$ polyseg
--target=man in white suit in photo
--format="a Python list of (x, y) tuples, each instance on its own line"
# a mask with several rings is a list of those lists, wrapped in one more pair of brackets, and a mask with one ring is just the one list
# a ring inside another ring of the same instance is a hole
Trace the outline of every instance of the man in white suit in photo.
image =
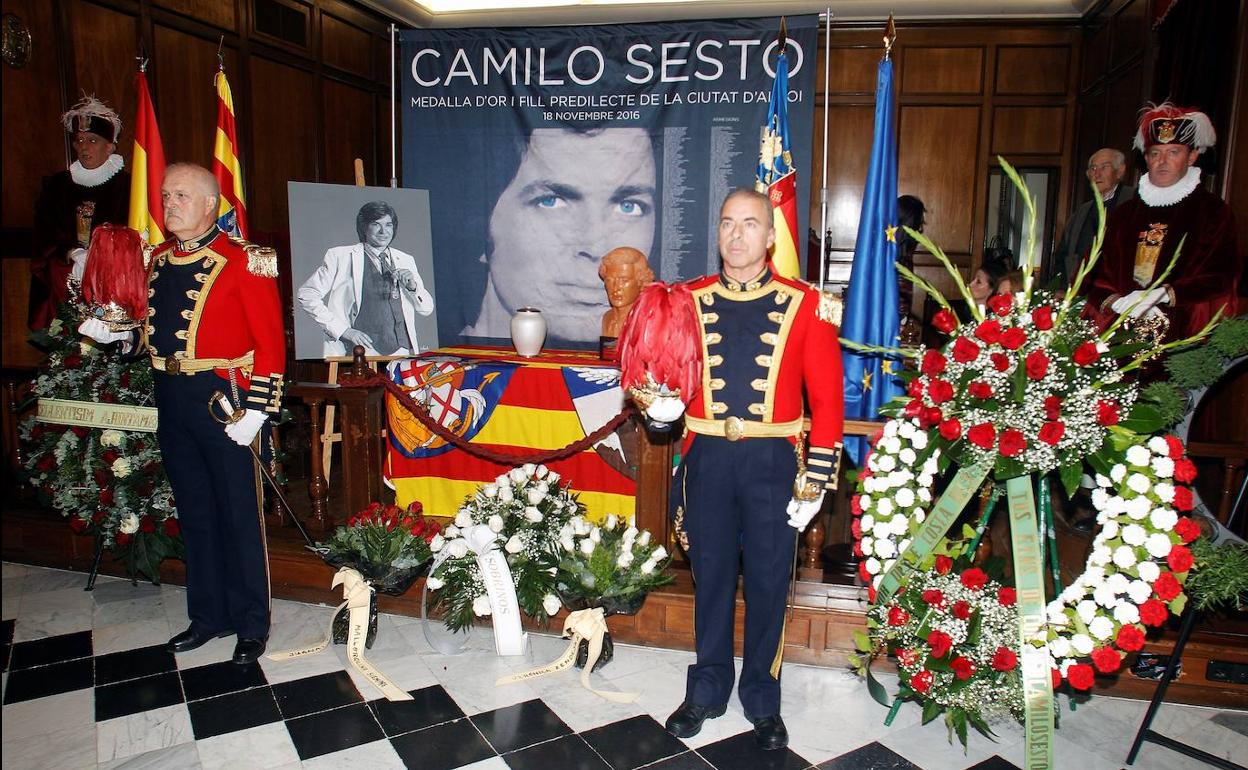
[(329, 248), (321, 265), (298, 290), (297, 297), (300, 305), (324, 330), (323, 355), (328, 356), (348, 355), (356, 344), (363, 345), (367, 355), (407, 355), (419, 352), (414, 314), (429, 315), (434, 311), (433, 298), (425, 287), (412, 256), (390, 246), (399, 225), (396, 211), (385, 201), (371, 201), (361, 207), (355, 221), (360, 243)]

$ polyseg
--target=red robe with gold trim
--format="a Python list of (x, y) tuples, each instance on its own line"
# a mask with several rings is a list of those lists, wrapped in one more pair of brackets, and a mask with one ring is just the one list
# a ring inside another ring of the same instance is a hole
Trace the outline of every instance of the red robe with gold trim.
[(1118, 205), (1108, 217), (1103, 251), (1089, 295), (1089, 307), (1107, 317), (1112, 299), (1145, 287), (1136, 278), (1136, 258), (1155, 260), (1151, 281), (1164, 272), (1181, 240), (1186, 236), (1179, 259), (1166, 282), (1174, 291), (1174, 303), (1156, 306), (1170, 318), (1169, 338), (1182, 338), (1196, 333), (1225, 305), (1227, 317), (1236, 315), (1238, 286), (1243, 274), (1245, 258), (1237, 248), (1234, 215), (1226, 203), (1202, 187), (1198, 187), (1184, 198), (1169, 206), (1150, 206), (1138, 197)]

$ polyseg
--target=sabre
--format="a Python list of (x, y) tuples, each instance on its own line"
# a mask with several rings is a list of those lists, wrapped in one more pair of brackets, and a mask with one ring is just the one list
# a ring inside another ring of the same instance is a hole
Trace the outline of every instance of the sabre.
[[(267, 466), (263, 461), (254, 444), (248, 444), (248, 449), (279, 503), (282, 508), (304, 538), (309, 547), (315, 547), (316, 543), (304, 525), (295, 514), (283, 494), (278, 483)], [(242, 417), (243, 411), (236, 411), (222, 391), (214, 391), (209, 400), (208, 407), (209, 414), (218, 422), (226, 426), (236, 421)], [(220, 416), (213, 406), (217, 406), (224, 417)]]

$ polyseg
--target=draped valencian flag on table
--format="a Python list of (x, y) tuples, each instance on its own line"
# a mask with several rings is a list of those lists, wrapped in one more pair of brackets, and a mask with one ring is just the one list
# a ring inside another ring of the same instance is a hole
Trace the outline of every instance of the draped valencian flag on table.
[[(895, 137), (892, 85), (893, 63), (886, 57), (879, 63), (873, 142), (848, 290), (846, 295), (841, 334), (844, 339), (867, 345), (895, 347), (899, 344), (899, 308), (897, 259), (897, 149)], [(875, 419), (881, 406), (902, 393), (901, 385), (893, 374), (897, 361), (878, 354), (859, 354), (846, 347), (842, 350), (844, 373), (846, 418)], [(861, 461), (866, 439), (846, 437), (845, 448), (856, 463)]]
[(141, 67), (136, 76), (136, 86), (138, 102), (134, 133), (134, 145), (128, 219), (128, 226), (138, 232), (145, 242), (154, 246), (164, 242), (161, 188), (166, 164), (158, 126), (144, 71)]
[(213, 173), (220, 187), (220, 195), (218, 224), (227, 234), (245, 238), (247, 234), (247, 226), (242, 169), (239, 157), (232, 93), (223, 69), (219, 69), (214, 81), (217, 97), (217, 128), (215, 136), (213, 154)]
[(785, 35), (782, 21), (778, 56), (775, 66), (775, 75), (765, 123), (761, 131), (759, 160), (755, 189), (769, 196), (774, 208), (774, 223), (776, 239), (771, 256), (773, 268), (779, 275), (791, 278), (800, 278), (798, 247), (797, 180), (790, 147), (787, 112), (788, 84), (788, 65), (785, 50)]
[[(604, 364), (595, 353), (571, 351), (544, 352), (539, 359), (521, 359), (509, 348), (474, 347), (446, 348), (391, 363), (388, 370), (393, 381), (404, 388), (446, 430), (486, 451), (528, 456), (565, 447), (597, 431), (625, 408), (618, 368)], [(419, 499), (428, 515), (453, 516), (466, 497), (514, 466), (455, 447), (414, 418), (393, 396), (387, 394), (388, 450), (386, 474), (396, 491), (396, 503), (402, 506)], [(545, 464), (572, 484), (572, 488), (595, 520), (612, 513), (630, 517), (635, 511), (635, 482), (621, 471), (638, 460), (624, 456), (636, 448), (623, 446), (618, 433), (611, 433), (593, 447)]]

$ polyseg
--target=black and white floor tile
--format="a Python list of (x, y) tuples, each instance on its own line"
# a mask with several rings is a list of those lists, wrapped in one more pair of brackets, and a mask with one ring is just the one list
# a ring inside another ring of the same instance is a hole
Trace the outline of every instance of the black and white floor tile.
[[(565, 643), (552, 636), (533, 635), (531, 655), (507, 660), (494, 655), (488, 630), (474, 633), (465, 654), (443, 657), (428, 646), (418, 619), (383, 614), (376, 644), (367, 656), (414, 696), (412, 702), (390, 703), (346, 666), (342, 646), (299, 660), (241, 668), (228, 661), (235, 639), (219, 639), (191, 653), (173, 657), (162, 644), (185, 625), (185, 591), (101, 577), (93, 593), (84, 592), (85, 575), (8, 563), (3, 565), (3, 622), (0, 633), (3, 668), (3, 768), (26, 769), (253, 768), (394, 768), (500, 770), (764, 770), (1007, 769), (1022, 765), (1021, 728), (1001, 725), (996, 743), (973, 734), (968, 751), (949, 744), (941, 722), (921, 726), (917, 708), (905, 706), (890, 727), (862, 684), (846, 671), (785, 664), (782, 710), (793, 741), (787, 752), (759, 752), (737, 701), (693, 739), (680, 741), (663, 732), (662, 721), (681, 701), (690, 652), (618, 645), (615, 659), (595, 678), (597, 687), (642, 693), (633, 704), (612, 704), (581, 688), (575, 675), (567, 673), (501, 688), (494, 679), (556, 658)], [(1120, 769), (1146, 704), (1102, 697), (1067, 710), (1056, 738), (1057, 768)], [(1227, 758), (1248, 758), (1248, 713), (1166, 705), (1156, 723), (1159, 730)], [(270, 650), (294, 647), (322, 637), (332, 608), (276, 600)], [(1205, 766), (1157, 746), (1147, 744), (1134, 768), (1176, 770)]]

